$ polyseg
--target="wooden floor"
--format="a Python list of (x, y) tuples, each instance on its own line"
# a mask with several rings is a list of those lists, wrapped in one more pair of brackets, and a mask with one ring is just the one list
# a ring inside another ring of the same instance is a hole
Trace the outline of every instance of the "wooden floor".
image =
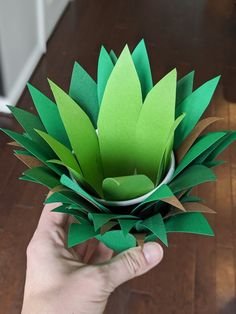
[[(222, 74), (221, 82), (207, 115), (217, 115), (225, 119), (217, 125), (221, 129), (236, 129), (236, 7), (233, 0), (121, 0), (117, 1), (107, 0), (75, 0), (69, 6), (48, 44), (48, 53), (42, 58), (30, 82), (49, 95), (46, 77), (49, 77), (64, 88), (68, 88), (73, 62), (77, 59), (95, 78), (97, 59), (101, 43), (119, 53), (126, 42), (133, 48), (141, 38), (145, 39), (149, 52), (155, 81), (159, 79), (173, 67), (177, 67), (179, 77), (191, 70), (196, 69), (196, 86), (217, 75)], [(228, 160), (226, 164), (217, 169), (218, 181), (214, 184), (206, 184), (197, 191), (206, 201), (208, 205), (217, 210), (217, 215), (208, 218), (216, 233), (216, 238), (187, 235), (172, 235), (170, 239), (170, 247), (165, 250), (165, 257), (161, 265), (146, 275), (122, 286), (112, 295), (106, 313), (113, 314), (172, 314), (211, 314), (218, 313), (231, 314), (236, 313), (236, 145), (225, 152), (221, 158)], [(35, 228), (41, 211), (46, 189), (30, 183), (16, 180), (25, 167), (12, 156), (10, 147), (6, 146), (7, 137), (0, 133), (0, 314), (20, 314), (25, 270), (25, 250)], [(0, 116), (0, 126), (16, 130), (18, 127), (11, 117)], [(33, 110), (29, 94), (25, 91), (19, 102), (20, 107)]]

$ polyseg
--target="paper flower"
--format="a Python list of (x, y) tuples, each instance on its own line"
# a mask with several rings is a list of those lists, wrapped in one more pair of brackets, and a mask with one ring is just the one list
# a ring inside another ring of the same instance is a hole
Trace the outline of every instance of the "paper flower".
[(118, 59), (113, 51), (109, 53), (102, 47), (98, 62), (97, 84), (79, 64), (75, 62), (68, 94), (49, 80), (56, 104), (32, 86), (28, 85), (38, 116), (15, 107), (9, 107), (15, 117), (24, 129), (24, 134), (2, 129), (7, 134), (23, 149), (14, 151), (16, 156), (31, 169), (26, 170), (21, 178), (47, 186), (53, 192), (44, 203), (62, 202), (61, 206), (52, 211), (70, 214), (78, 221), (69, 227), (68, 241), (69, 247), (95, 237), (118, 252), (134, 246), (143, 241), (152, 241), (158, 239), (168, 245), (167, 234), (171, 232), (184, 232), (208, 235), (212, 236), (213, 232), (202, 212), (215, 212), (201, 203), (201, 199), (191, 194), (192, 188), (205, 182), (217, 180), (212, 168), (223, 163), (215, 158), (236, 138), (236, 131), (204, 132), (209, 125), (219, 120), (216, 116), (200, 119), (210, 102), (220, 77), (214, 78), (193, 91), (194, 71), (177, 81), (176, 69), (170, 72), (154, 86), (144, 41), (140, 41), (132, 54), (126, 45)]

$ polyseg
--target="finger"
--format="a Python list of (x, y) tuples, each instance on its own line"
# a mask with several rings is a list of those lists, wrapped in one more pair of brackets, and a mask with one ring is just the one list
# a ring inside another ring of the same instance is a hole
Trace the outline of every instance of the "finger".
[(54, 209), (62, 205), (60, 204), (62, 203), (55, 203), (51, 204), (47, 204), (45, 205), (41, 214), (38, 225), (37, 230), (38, 231), (48, 230), (56, 226), (57, 227), (64, 227), (66, 222), (68, 218), (68, 215), (62, 213), (50, 212)]
[(118, 255), (111, 260), (109, 264), (100, 267), (104, 267), (104, 271), (108, 272), (108, 279), (111, 284), (111, 289), (114, 289), (123, 283), (133, 278), (141, 275), (145, 273), (151, 269), (158, 264), (159, 264), (163, 257), (163, 251), (162, 247), (158, 244), (154, 242), (150, 242), (144, 244), (143, 248), (139, 247), (130, 249)]
[(113, 254), (113, 250), (112, 250), (106, 246), (101, 242), (99, 242), (89, 261), (89, 264), (100, 264), (106, 262), (112, 258)]

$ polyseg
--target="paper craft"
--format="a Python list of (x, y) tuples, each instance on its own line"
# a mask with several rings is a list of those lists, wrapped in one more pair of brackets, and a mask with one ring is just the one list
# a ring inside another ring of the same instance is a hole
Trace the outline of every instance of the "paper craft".
[(213, 236), (214, 234), (203, 213), (211, 214), (215, 211), (206, 206), (199, 197), (191, 194), (192, 188), (203, 183), (216, 180), (213, 168), (225, 162), (215, 158), (236, 139), (236, 131), (225, 131), (206, 132), (207, 127), (221, 118), (209, 117), (200, 120), (210, 102), (219, 80), (219, 76), (210, 80), (194, 90), (194, 70), (177, 81), (177, 70), (173, 69), (158, 82), (153, 83), (149, 59), (143, 39), (131, 53), (127, 45), (118, 57), (112, 49), (109, 53), (103, 46), (98, 59), (97, 82), (76, 62), (73, 69), (69, 92), (64, 91), (50, 80), (49, 82), (55, 101), (51, 100), (30, 84), (28, 86), (38, 115), (13, 107), (9, 107), (12, 113), (24, 130), (22, 135), (9, 130), (1, 129), (14, 140), (9, 144), (17, 147), (13, 154), (29, 168), (22, 174), (21, 179), (48, 186), (50, 193), (44, 203), (60, 202), (62, 204), (51, 212), (66, 213), (74, 217), (75, 221), (70, 227), (68, 233), (68, 246), (72, 247), (94, 237), (117, 252), (151, 241), (159, 240), (168, 246), (168, 232), (182, 232)]

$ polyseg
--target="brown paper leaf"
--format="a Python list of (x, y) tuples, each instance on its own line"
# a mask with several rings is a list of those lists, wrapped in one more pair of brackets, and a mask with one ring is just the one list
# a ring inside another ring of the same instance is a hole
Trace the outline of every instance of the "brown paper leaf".
[(136, 240), (138, 244), (138, 247), (139, 245), (142, 249), (143, 248), (144, 242), (146, 235), (145, 233), (136, 233), (138, 234), (133, 234), (136, 239)]
[(210, 125), (215, 122), (223, 119), (224, 118), (214, 117), (209, 117), (199, 121), (197, 125), (195, 127), (183, 142), (176, 152), (176, 158), (178, 164), (181, 161), (192, 145), (201, 133)]
[[(215, 211), (203, 204), (196, 202), (187, 202), (185, 203), (184, 204), (185, 208), (187, 212), (196, 212), (209, 213), (213, 214), (216, 213)], [(180, 210), (177, 208), (176, 207), (172, 207), (169, 212), (164, 218), (167, 218), (173, 216), (177, 214), (180, 214)]]
[(166, 198), (161, 199), (162, 201), (171, 205), (185, 212), (186, 210), (182, 203), (181, 203), (177, 197), (173, 196), (172, 197)]
[(108, 231), (113, 227), (119, 223), (116, 221), (109, 221), (109, 222), (102, 226), (100, 232), (101, 236), (102, 235)]
[(28, 155), (14, 154), (15, 156), (27, 166), (30, 168), (39, 167), (37, 166), (41, 166), (44, 164), (36, 158), (32, 156)]
[(20, 144), (15, 141), (13, 141), (8, 143), (7, 144), (7, 145), (19, 147), (22, 147)]

